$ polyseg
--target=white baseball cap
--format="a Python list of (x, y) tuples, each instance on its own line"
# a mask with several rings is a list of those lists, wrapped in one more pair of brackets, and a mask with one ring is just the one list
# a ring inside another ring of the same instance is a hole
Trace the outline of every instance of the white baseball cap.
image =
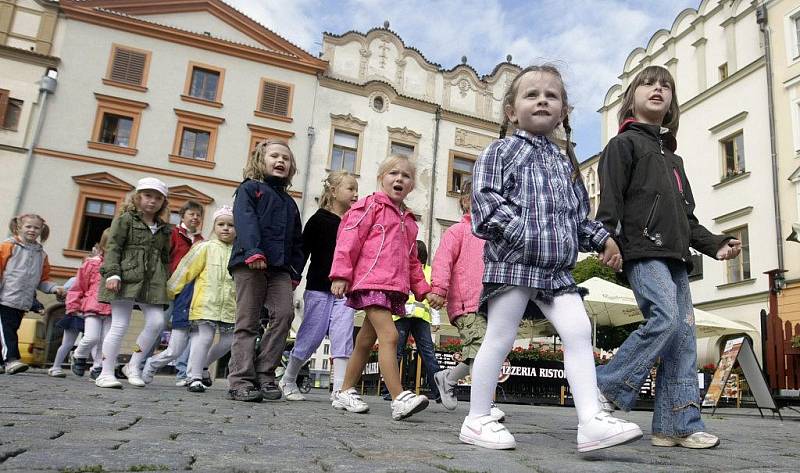
[(149, 189), (151, 190), (155, 190), (162, 194), (166, 198), (168, 195), (168, 188), (166, 184), (162, 181), (156, 178), (152, 177), (146, 177), (139, 180), (136, 187), (136, 192)]

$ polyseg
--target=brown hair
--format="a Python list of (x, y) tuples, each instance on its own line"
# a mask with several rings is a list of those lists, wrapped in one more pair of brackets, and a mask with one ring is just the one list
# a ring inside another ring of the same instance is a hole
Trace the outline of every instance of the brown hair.
[(354, 175), (346, 171), (336, 171), (329, 173), (325, 180), (323, 180), (323, 193), (320, 197), (319, 202), (319, 207), (323, 209), (329, 210), (333, 203), (335, 190), (348, 179), (350, 179), (358, 185), (358, 183)]
[(467, 210), (464, 205), (464, 199), (471, 199), (472, 189), (472, 181), (467, 179), (462, 185), (460, 191), (459, 206), (463, 214), (467, 214)]
[(43, 244), (48, 239), (50, 230), (44, 218), (37, 214), (27, 213), (16, 216), (10, 219), (8, 227), (11, 234), (15, 236), (19, 236), (19, 232), (23, 219), (38, 219), (42, 224), (42, 230), (39, 239)]
[[(142, 189), (144, 190), (134, 192), (128, 195), (125, 202), (122, 207), (122, 212), (129, 212), (127, 211), (139, 212), (139, 208), (138, 205), (140, 193), (146, 190), (150, 190), (152, 189)], [(156, 218), (162, 222), (166, 223), (169, 222), (170, 212), (168, 199), (165, 195), (163, 205), (156, 213)], [(154, 193), (159, 191), (152, 190)]]
[(102, 231), (101, 238), (95, 246), (100, 254), (105, 254), (106, 245), (111, 233), (110, 227)]
[(678, 132), (680, 113), (674, 79), (668, 69), (655, 65), (646, 67), (636, 75), (625, 91), (620, 109), (618, 113), (618, 121), (620, 125), (627, 119), (631, 118), (635, 118), (634, 101), (634, 97), (636, 88), (643, 84), (659, 82), (663, 84), (668, 84), (672, 90), (672, 98), (669, 109), (662, 122), (661, 126), (670, 130), (674, 136)]
[(287, 184), (290, 185), (293, 178), (297, 171), (297, 167), (293, 152), (286, 141), (274, 139), (268, 139), (258, 143), (254, 150), (250, 154), (243, 170), (243, 177), (246, 179), (253, 179), (263, 181), (266, 176), (264, 173), (266, 150), (271, 145), (280, 145), (286, 148), (289, 152), (290, 162), (287, 177)]
[(199, 212), (201, 216), (204, 214), (204, 209), (202, 205), (198, 202), (193, 200), (189, 200), (179, 209), (179, 215), (184, 218), (185, 213), (190, 210), (194, 210)]
[[(415, 186), (416, 178), (416, 166), (408, 157), (396, 154), (394, 154), (389, 156), (380, 163), (378, 168), (377, 179), (378, 181), (395, 166), (400, 162), (407, 163), (410, 169), (411, 179), (413, 184), (412, 191)], [(411, 211), (403, 202), (401, 205), (401, 209)]]
[[(557, 78), (561, 86), (561, 97), (565, 114), (561, 124), (566, 132), (566, 153), (570, 160), (573, 169), (572, 174), (573, 181), (582, 180), (578, 161), (574, 151), (571, 139), (572, 130), (569, 121), (569, 112), (570, 108), (568, 97), (563, 78), (558, 68), (552, 64), (544, 64), (540, 65), (531, 65), (526, 67), (519, 72), (512, 81), (503, 98), (502, 107), (504, 111), (507, 106), (513, 107), (514, 101), (518, 92), (520, 79), (526, 74), (530, 72), (537, 72), (550, 74)], [(506, 113), (502, 125), (502, 130), (507, 130), (511, 123)]]

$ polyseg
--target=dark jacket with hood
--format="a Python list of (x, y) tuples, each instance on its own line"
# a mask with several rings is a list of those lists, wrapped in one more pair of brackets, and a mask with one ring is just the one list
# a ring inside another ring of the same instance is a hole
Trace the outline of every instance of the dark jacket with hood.
[(236, 234), (228, 270), (240, 265), (246, 265), (257, 260), (264, 260), (269, 268), (288, 272), (295, 283), (300, 281), (304, 263), (304, 257), (302, 243), (302, 227), (299, 210), (294, 200), (286, 191), (286, 180), (271, 176), (262, 181), (247, 179), (240, 184), (235, 194), (233, 209)]
[(682, 158), (674, 153), (677, 143), (671, 132), (657, 125), (650, 125), (628, 120), (623, 123), (617, 136), (611, 139), (600, 157), (598, 170), (601, 194), (596, 217), (616, 238), (626, 262), (646, 258), (666, 258), (684, 261), (691, 272), (690, 246), (713, 258), (724, 242), (733, 238), (728, 236), (714, 235), (700, 224), (694, 214), (695, 204), (689, 183), (685, 173)]

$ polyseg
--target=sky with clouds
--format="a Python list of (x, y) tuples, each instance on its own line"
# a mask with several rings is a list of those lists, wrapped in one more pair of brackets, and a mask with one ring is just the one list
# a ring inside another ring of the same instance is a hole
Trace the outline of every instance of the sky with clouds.
[(574, 110), (571, 119), (579, 158), (584, 159), (601, 150), (600, 115), (595, 111), (601, 107), (606, 91), (618, 81), (625, 59), (633, 48), (646, 45), (653, 33), (662, 28), (669, 29), (678, 13), (687, 8), (697, 8), (701, 0), (571, 0), (567, 2), (552, 0), (433, 0), (225, 0), (249, 16), (314, 54), (321, 50), (322, 32), (341, 33), (352, 30), (364, 32), (388, 20), (392, 30), (399, 34), (407, 45), (416, 47), (429, 59), (448, 69), (460, 63), (462, 55), (481, 75), (487, 74), (510, 53), (514, 62), (521, 65), (554, 61), (561, 69)]

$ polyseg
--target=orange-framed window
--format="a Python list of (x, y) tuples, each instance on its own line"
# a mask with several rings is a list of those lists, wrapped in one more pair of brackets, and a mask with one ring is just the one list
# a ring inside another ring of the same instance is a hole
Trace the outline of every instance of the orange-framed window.
[(0, 89), (0, 128), (12, 131), (17, 131), (24, 101), (10, 97), (10, 91), (5, 89)]
[(265, 78), (261, 78), (257, 100), (257, 106), (254, 112), (256, 116), (288, 122), (292, 121), (291, 117), (294, 85)]
[(106, 75), (103, 79), (104, 84), (143, 92), (147, 91), (147, 85), (151, 56), (152, 52), (124, 45), (116, 44), (112, 44)]
[(248, 149), (248, 153), (251, 153), (255, 148), (258, 143), (270, 139), (276, 139), (283, 140), (290, 144), (291, 144), (290, 140), (294, 137), (294, 132), (256, 125), (251, 123), (247, 125), (250, 132), (250, 144)]
[(168, 161), (176, 163), (211, 168), (215, 166), (214, 158), (219, 125), (225, 122), (224, 118), (211, 116), (183, 110), (174, 109), (178, 118), (172, 151)]
[(225, 69), (205, 64), (190, 61), (187, 68), (187, 74), (185, 82), (183, 94), (181, 96), (182, 100), (209, 106), (217, 108), (221, 108), (223, 104), (221, 99), (225, 75)]
[(87, 146), (93, 149), (131, 155), (135, 155), (138, 151), (136, 147), (142, 111), (148, 107), (147, 103), (95, 93), (98, 104), (96, 115), (91, 137)]
[(78, 186), (79, 190), (68, 247), (63, 250), (63, 255), (67, 257), (83, 258), (91, 254), (93, 246), (98, 242), (104, 230), (110, 226), (114, 216), (118, 214), (127, 194), (134, 189), (132, 185), (106, 172), (100, 172), (86, 175), (73, 176), (73, 180)]

